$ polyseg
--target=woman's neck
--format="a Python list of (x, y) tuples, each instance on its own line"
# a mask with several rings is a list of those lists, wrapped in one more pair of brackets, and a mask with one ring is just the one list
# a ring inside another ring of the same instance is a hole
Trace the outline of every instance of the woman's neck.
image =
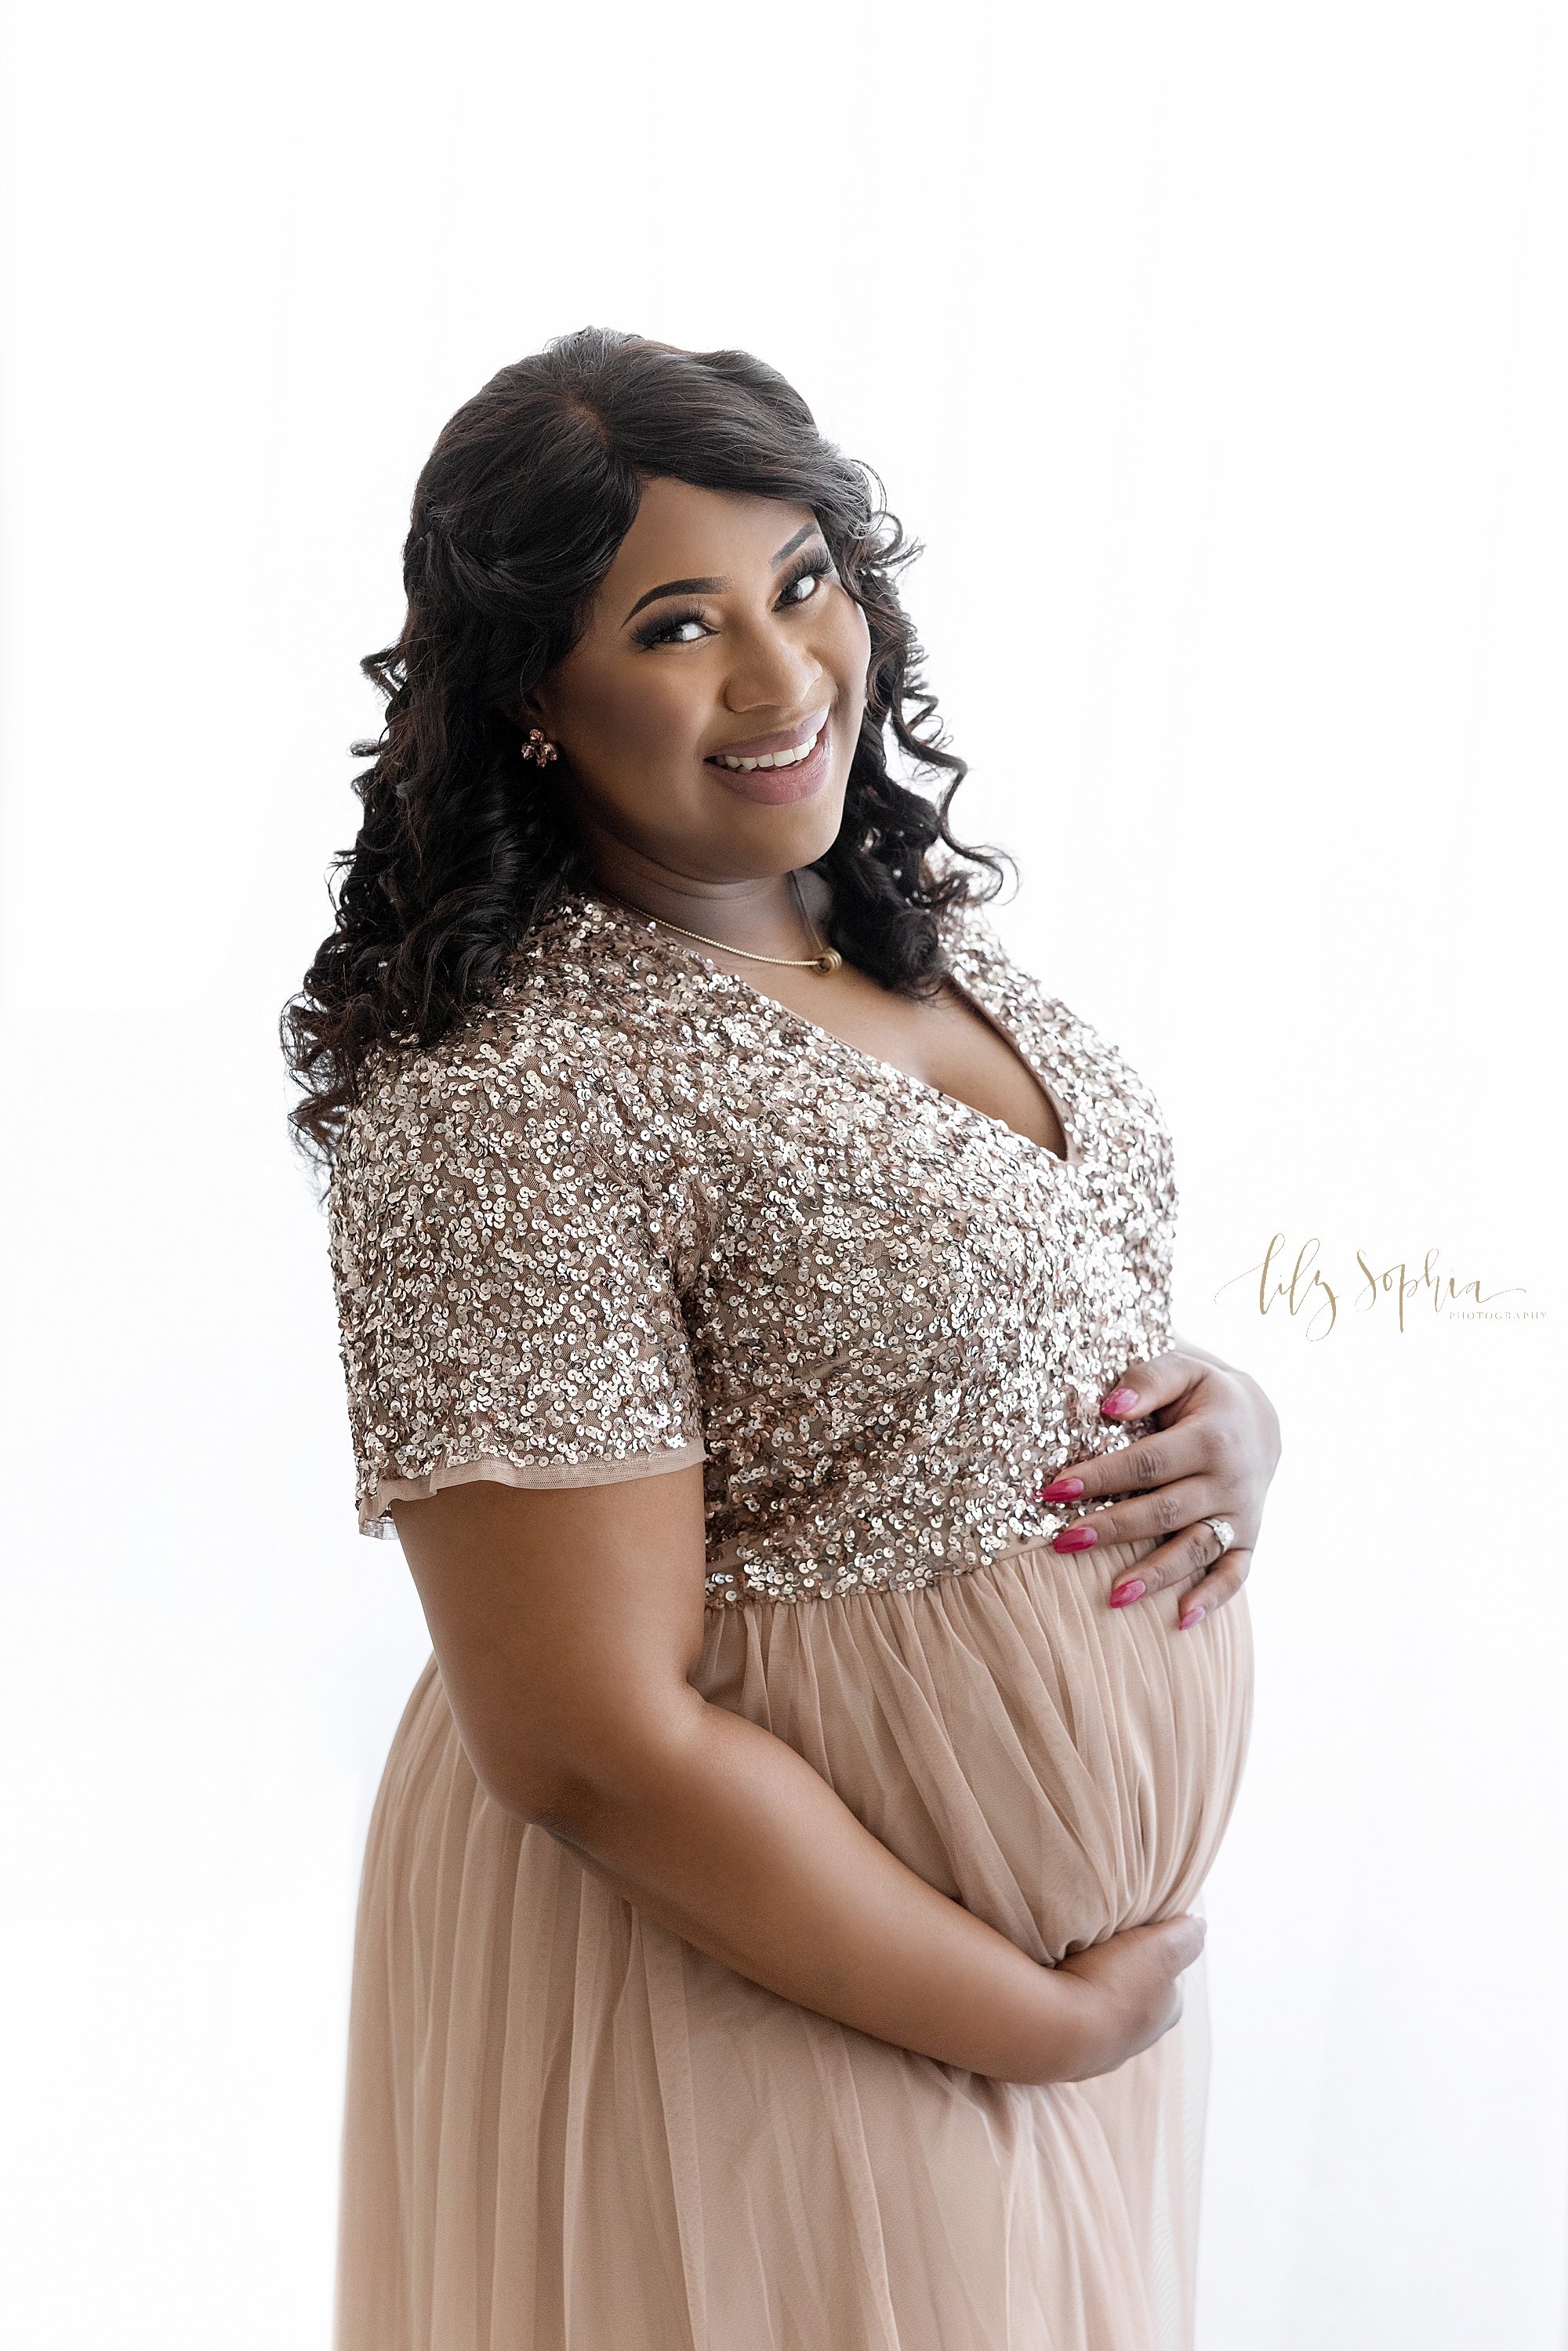
[(791, 874), (723, 879), (685, 874), (625, 844), (601, 836), (587, 842), (591, 881), (615, 899), (663, 921), (743, 951), (767, 956), (792, 956), (811, 952), (800, 903)]

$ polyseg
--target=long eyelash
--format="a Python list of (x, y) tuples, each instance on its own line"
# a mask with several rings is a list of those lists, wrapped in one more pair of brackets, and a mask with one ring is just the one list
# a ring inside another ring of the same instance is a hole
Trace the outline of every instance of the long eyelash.
[[(644, 648), (658, 644), (679, 627), (691, 621), (703, 625), (706, 618), (701, 607), (689, 605), (677, 606), (661, 612), (633, 632), (634, 641)], [(778, 590), (780, 600), (789, 594), (801, 580), (810, 577), (827, 578), (837, 570), (831, 555), (824, 546), (806, 551), (794, 561)]]
[(665, 610), (641, 625), (633, 633), (635, 642), (645, 647), (659, 643), (667, 633), (689, 622), (704, 623), (706, 615), (700, 607), (691, 605)]
[(801, 580), (811, 576), (824, 578), (834, 573), (836, 568), (830, 551), (824, 546), (808, 550), (793, 563), (779, 590), (780, 597), (788, 595)]

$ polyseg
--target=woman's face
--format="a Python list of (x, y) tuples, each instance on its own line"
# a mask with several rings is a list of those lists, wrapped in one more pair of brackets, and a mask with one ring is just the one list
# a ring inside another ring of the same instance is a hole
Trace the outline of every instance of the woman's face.
[(810, 508), (766, 497), (702, 489), (660, 476), (648, 483), (637, 515), (596, 598), (582, 638), (532, 698), (528, 713), (560, 747), (563, 766), (545, 771), (567, 796), (591, 852), (598, 842), (633, 852), (672, 874), (706, 882), (759, 880), (789, 872), (821, 857), (836, 837), (864, 703), (870, 642), (864, 614), (841, 585)]

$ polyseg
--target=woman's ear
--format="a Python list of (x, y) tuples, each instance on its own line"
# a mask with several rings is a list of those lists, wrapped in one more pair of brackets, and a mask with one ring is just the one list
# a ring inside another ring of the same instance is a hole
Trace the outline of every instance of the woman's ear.
[(520, 733), (519, 756), (524, 763), (544, 768), (554, 763), (560, 755), (537, 694), (524, 696), (510, 715)]
[(549, 696), (538, 688), (522, 697), (511, 714), (525, 735), (532, 728), (538, 728), (547, 735), (553, 737), (554, 730), (549, 707)]

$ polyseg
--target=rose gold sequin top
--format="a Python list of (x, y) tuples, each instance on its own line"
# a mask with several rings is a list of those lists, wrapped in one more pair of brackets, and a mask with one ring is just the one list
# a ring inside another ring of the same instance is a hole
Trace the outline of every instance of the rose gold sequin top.
[(1155, 1101), (1112, 1046), (1017, 968), (977, 911), (943, 918), (953, 979), (1013, 1042), (1056, 1104), (1068, 1159), (835, 1038), (629, 911), (586, 893), (571, 896), (519, 946), (495, 997), (434, 1049), (379, 1055), (344, 1134), (329, 1195), (330, 1234), (363, 1531), (392, 1532), (388, 1505), (476, 1476), (526, 1487), (599, 1483), (706, 1461), (708, 1600), (713, 1605), (921, 1586), (1050, 1535), (1063, 1520), (1032, 1496), (1067, 1459), (1125, 1445), (1142, 1425), (1106, 1425), (1097, 1405), (1130, 1361), (1167, 1346), (1176, 1196), (1171, 1145)]

